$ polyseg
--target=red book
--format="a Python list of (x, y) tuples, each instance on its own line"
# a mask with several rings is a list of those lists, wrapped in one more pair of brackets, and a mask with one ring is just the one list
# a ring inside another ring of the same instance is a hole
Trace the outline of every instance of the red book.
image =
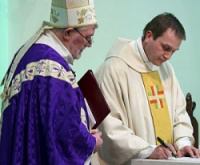
[(78, 82), (78, 84), (89, 106), (96, 121), (96, 123), (93, 127), (93, 129), (97, 128), (100, 124), (110, 112), (110, 109), (103, 95), (95, 77), (92, 71), (93, 70), (88, 70)]

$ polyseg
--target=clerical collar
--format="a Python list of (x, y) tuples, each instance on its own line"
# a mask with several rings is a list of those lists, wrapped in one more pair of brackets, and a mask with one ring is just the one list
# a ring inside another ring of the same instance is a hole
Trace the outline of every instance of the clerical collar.
[(158, 69), (159, 67), (151, 63), (147, 57), (146, 53), (144, 51), (142, 44), (142, 39), (140, 36), (136, 41), (132, 41), (130, 44), (135, 50), (137, 52), (138, 56), (140, 56), (144, 62), (150, 70), (151, 71), (159, 70)]
[(49, 46), (58, 52), (67, 62), (68, 63), (72, 64), (73, 66), (73, 62), (74, 60), (72, 56), (69, 51), (56, 36), (51, 30), (46, 30), (44, 34), (42, 35), (41, 36), (36, 42), (37, 43), (45, 44)]

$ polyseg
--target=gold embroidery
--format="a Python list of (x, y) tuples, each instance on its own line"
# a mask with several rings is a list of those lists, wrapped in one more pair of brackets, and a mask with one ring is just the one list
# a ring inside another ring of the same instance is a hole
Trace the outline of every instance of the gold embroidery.
[(80, 16), (80, 18), (78, 18), (78, 24), (82, 24), (83, 23), (87, 20), (92, 20), (93, 16), (92, 14), (94, 14), (94, 9), (90, 8), (85, 8), (80, 11), (77, 11), (77, 16)]
[(86, 126), (87, 129), (87, 123), (85, 111), (82, 107), (81, 109), (81, 119), (82, 123)]
[(157, 136), (155, 138), (159, 136), (160, 137), (166, 142), (172, 144), (172, 129), (170, 117), (168, 107), (166, 100), (163, 86), (158, 71), (152, 71), (154, 72), (145, 73), (141, 73), (147, 97), (149, 103), (149, 107), (151, 111), (153, 123), (154, 123), (155, 136)]
[[(78, 86), (75, 80), (75, 78), (72, 72), (70, 71), (66, 71), (65, 68), (58, 63), (54, 61), (50, 60), (39, 60), (41, 61), (31, 63), (27, 65), (25, 70), (23, 70), (18, 74), (16, 75), (12, 81), (12, 84), (10, 88), (5, 90), (2, 96), (3, 98), (4, 96), (3, 107), (2, 105), (3, 111), (9, 104), (9, 99), (20, 92), (22, 83), (26, 81), (28, 81), (33, 80), (35, 76), (44, 76), (42, 77), (50, 76), (55, 78), (61, 80), (65, 81), (71, 84), (73, 88), (77, 88)], [(4, 94), (8, 94), (8, 96), (6, 95)]]
[(51, 8), (51, 12), (50, 19), (55, 23), (59, 21), (59, 14), (60, 16), (59, 12), (58, 12), (54, 9)]
[(2, 100), (4, 100), (8, 97), (7, 92), (8, 92), (8, 88), (5, 87), (3, 92), (0, 96)]

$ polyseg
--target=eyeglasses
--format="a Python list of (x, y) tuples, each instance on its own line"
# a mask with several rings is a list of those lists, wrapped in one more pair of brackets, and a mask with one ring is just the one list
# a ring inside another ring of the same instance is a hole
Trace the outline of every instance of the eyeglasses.
[(74, 28), (74, 30), (80, 34), (83, 38), (85, 38), (86, 41), (90, 44), (94, 43), (93, 42), (93, 40), (92, 36), (88, 37), (85, 37), (78, 29)]

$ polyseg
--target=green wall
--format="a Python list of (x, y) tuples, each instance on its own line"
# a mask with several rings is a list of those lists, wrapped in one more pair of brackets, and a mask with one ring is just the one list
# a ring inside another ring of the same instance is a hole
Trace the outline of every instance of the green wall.
[[(8, 64), (8, 52), (7, 54), (8, 48), (8, 27), (7, 20), (8, 22), (7, 15), (7, 1), (5, 0), (1, 0), (0, 3), (0, 19), (1, 17), (0, 26), (0, 37), (1, 35), (0, 40), (0, 81), (1, 81), (6, 71)], [(3, 89), (1, 86), (0, 89), (0, 93), (1, 95)], [(0, 98), (0, 106), (1, 108), (1, 103), (2, 101)]]
[[(174, 67), (176, 73), (185, 96), (187, 92), (191, 92), (193, 99), (198, 103), (194, 113), (200, 124), (200, 94), (199, 96), (200, 89), (198, 86), (200, 83), (200, 78), (199, 74), (200, 70), (199, 61), (200, 63), (200, 57), (198, 54), (200, 51), (200, 37), (198, 31), (197, 31), (200, 26), (200, 20), (199, 18), (200, 12), (199, 8), (200, 4), (199, 0), (156, 0), (95, 0), (95, 5), (99, 27), (96, 31), (94, 39), (95, 41), (91, 49), (87, 49), (83, 52), (81, 60), (75, 61), (73, 68), (76, 72), (78, 76), (78, 80), (88, 69), (96, 70), (98, 66), (102, 63), (110, 47), (118, 37), (123, 37), (131, 39), (135, 39), (142, 35), (142, 31), (147, 22), (151, 20), (155, 16), (163, 12), (172, 12), (177, 16), (184, 26), (186, 31), (187, 37), (186, 41), (183, 42), (179, 51), (175, 53), (170, 61)], [(9, 55), (1, 52), (1, 77), (5, 69), (5, 65), (7, 65), (7, 58), (11, 59), (12, 56), (16, 51), (36, 30), (44, 19), (48, 20), (50, 5), (50, 0), (26, 0), (22, 3), (18, 0), (8, 0), (9, 12), (8, 18), (9, 43), (8, 41)], [(4, 37), (6, 38), (6, 33), (4, 33)]]

